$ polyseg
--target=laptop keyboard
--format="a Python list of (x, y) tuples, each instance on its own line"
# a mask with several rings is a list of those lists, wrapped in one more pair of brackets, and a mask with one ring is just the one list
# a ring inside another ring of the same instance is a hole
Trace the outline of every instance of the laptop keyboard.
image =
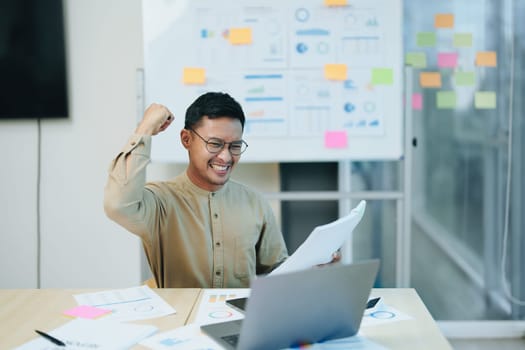
[(232, 334), (234, 335), (230, 335), (221, 337), (224, 341), (233, 346), (236, 347), (237, 344), (239, 339), (239, 334)]

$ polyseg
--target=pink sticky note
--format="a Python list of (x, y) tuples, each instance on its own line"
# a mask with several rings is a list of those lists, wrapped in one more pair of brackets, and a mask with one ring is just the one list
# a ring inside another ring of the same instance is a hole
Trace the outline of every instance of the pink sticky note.
[(437, 58), (438, 62), (438, 66), (441, 68), (453, 68), (457, 66), (458, 54), (456, 53), (438, 53), (438, 57)]
[(328, 148), (346, 148), (347, 146), (347, 135), (346, 131), (326, 131), (325, 134), (325, 147)]
[(99, 308), (91, 306), (85, 305), (81, 305), (70, 309), (66, 310), (65, 309), (64, 314), (69, 316), (85, 318), (91, 319), (99, 317), (103, 315), (111, 312), (111, 310)]
[(412, 96), (412, 108), (415, 110), (422, 110), (423, 104), (423, 98), (421, 93), (414, 93)]

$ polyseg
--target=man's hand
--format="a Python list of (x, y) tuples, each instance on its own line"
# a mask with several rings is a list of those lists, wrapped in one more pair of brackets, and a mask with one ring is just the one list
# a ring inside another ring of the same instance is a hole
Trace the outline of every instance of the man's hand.
[(152, 135), (156, 135), (161, 132), (168, 128), (175, 118), (169, 109), (163, 105), (159, 104), (153, 103), (145, 110), (143, 118), (136, 130), (136, 134)]
[(340, 262), (341, 258), (341, 254), (339, 250), (332, 254), (332, 260), (329, 262), (325, 264), (316, 265), (319, 267), (327, 266), (332, 264), (336, 264), (336, 263)]

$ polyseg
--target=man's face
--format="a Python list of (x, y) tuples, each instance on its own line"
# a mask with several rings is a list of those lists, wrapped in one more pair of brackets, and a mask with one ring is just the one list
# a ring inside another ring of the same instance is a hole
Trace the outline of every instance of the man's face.
[(240, 159), (240, 155), (235, 156), (230, 153), (228, 143), (219, 153), (210, 153), (207, 148), (205, 142), (197, 135), (200, 135), (205, 141), (213, 138), (222, 140), (227, 143), (234, 141), (238, 141), (242, 139), (242, 126), (239, 120), (227, 117), (223, 117), (211, 119), (204, 117), (198, 125), (193, 128), (195, 132), (185, 129), (181, 130), (181, 137), (183, 144), (188, 151), (189, 155), (189, 164), (187, 174), (191, 181), (196, 185), (201, 188), (211, 192), (219, 190), (229, 179), (232, 171), (234, 167)]

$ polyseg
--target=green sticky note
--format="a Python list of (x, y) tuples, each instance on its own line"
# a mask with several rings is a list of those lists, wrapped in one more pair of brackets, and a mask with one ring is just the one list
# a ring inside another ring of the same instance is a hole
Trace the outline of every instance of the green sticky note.
[(376, 68), (372, 69), (372, 84), (375, 85), (392, 85), (393, 81), (393, 70), (389, 68)]
[(456, 93), (453, 91), (441, 91), (437, 92), (437, 108), (440, 109), (454, 109), (456, 106)]
[(496, 107), (496, 93), (493, 91), (480, 91), (475, 93), (475, 108), (478, 109), (495, 109)]
[(405, 57), (405, 61), (407, 65), (410, 65), (416, 68), (423, 68), (427, 67), (427, 61), (426, 54), (423, 52), (408, 52)]
[(417, 33), (417, 46), (429, 47), (437, 45), (436, 44), (436, 36), (435, 32), (419, 32), (421, 33)]
[(453, 46), (456, 47), (472, 47), (472, 41), (473, 43), (472, 34), (470, 33), (455, 33), (453, 37)]
[(455, 84), (458, 86), (473, 86), (475, 83), (475, 73), (473, 72), (455, 72), (454, 75)]

